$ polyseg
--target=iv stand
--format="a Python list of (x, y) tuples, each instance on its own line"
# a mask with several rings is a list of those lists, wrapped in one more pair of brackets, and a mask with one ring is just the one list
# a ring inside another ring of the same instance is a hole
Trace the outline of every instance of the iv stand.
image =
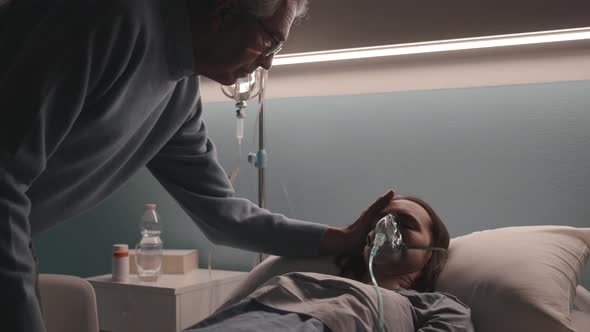
[[(259, 106), (258, 121), (258, 127), (259, 133), (258, 137), (259, 145), (258, 153), (249, 153), (247, 158), (249, 163), (253, 164), (258, 170), (258, 204), (260, 208), (265, 208), (265, 169), (267, 165), (267, 155), (264, 146), (265, 141), (264, 128), (264, 100), (265, 86), (268, 76), (268, 72), (262, 68), (258, 68), (255, 74), (259, 83), (258, 88), (253, 87), (252, 82), (249, 75), (247, 83), (250, 89), (244, 91), (240, 91), (239, 83), (229, 86), (222, 86), (222, 92), (228, 97), (235, 100), (238, 108), (237, 115), (238, 119), (243, 119), (243, 110), (247, 105), (246, 101), (251, 98), (258, 97)], [(268, 255), (259, 252), (257, 265), (260, 264)]]
[[(266, 161), (263, 165), (259, 164), (258, 166), (258, 197), (259, 207), (265, 208), (265, 173)], [(259, 96), (260, 109), (259, 114), (259, 154), (260, 152), (264, 153), (264, 157), (266, 157), (266, 153), (264, 149), (264, 138), (265, 140), (264, 131), (264, 104), (262, 100), (262, 93)]]
[[(259, 107), (258, 122), (258, 131), (259, 129), (258, 141), (259, 149), (257, 153), (250, 153), (248, 156), (248, 161), (258, 168), (258, 204), (260, 208), (265, 208), (265, 169), (267, 165), (267, 155), (264, 146), (265, 146), (264, 123), (264, 100), (265, 86), (268, 75), (267, 71), (263, 70), (261, 74), (260, 80), (261, 87), (258, 96)], [(266, 259), (268, 255), (259, 252), (257, 265)]]

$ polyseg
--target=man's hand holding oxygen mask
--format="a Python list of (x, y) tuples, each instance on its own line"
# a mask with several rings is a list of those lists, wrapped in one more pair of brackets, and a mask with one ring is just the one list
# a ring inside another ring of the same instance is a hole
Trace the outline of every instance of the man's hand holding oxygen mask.
[(365, 246), (367, 235), (375, 226), (376, 222), (385, 215), (383, 211), (393, 198), (395, 194), (393, 190), (389, 190), (382, 196), (375, 201), (368, 209), (364, 211), (356, 221), (352, 224), (342, 228), (328, 227), (324, 232), (320, 246), (320, 255), (354, 254), (359, 252)]

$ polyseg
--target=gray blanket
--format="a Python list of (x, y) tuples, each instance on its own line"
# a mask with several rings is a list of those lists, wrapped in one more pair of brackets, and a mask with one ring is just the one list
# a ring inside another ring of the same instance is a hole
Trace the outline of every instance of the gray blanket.
[(296, 332), (332, 332), (324, 323), (317, 319), (310, 316), (301, 314), (288, 312), (272, 308), (262, 304), (254, 300), (246, 300), (217, 313), (204, 320), (185, 332), (238, 332), (271, 331)]
[[(290, 273), (280, 276), (274, 277), (239, 303), (218, 313), (196, 326), (195, 332), (226, 331), (259, 331), (263, 330), (298, 331), (374, 331), (378, 325), (377, 297), (373, 286), (354, 281), (349, 279), (314, 273)], [(440, 293), (421, 293), (411, 290), (402, 290), (393, 291), (381, 289), (383, 298), (385, 331), (405, 332), (418, 331), (422, 332), (439, 331), (457, 332), (462, 331), (474, 331), (470, 316), (470, 310), (451, 295)], [(283, 325), (267, 325), (271, 323)]]

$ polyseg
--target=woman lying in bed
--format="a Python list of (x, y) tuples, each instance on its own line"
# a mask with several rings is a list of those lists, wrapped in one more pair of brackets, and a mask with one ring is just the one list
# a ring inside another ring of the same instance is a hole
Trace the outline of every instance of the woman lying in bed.
[[(294, 272), (273, 278), (257, 289), (240, 302), (213, 315), (190, 330), (195, 332), (226, 331), (377, 331), (379, 325), (377, 296), (368, 271), (369, 255), (376, 231), (371, 231), (367, 238), (367, 244), (358, 255), (337, 258), (337, 263), (343, 270), (339, 277), (315, 273)], [(376, 255), (373, 262), (373, 273), (383, 296), (384, 331), (473, 331), (469, 309), (452, 296), (433, 291), (434, 285), (446, 262), (446, 252), (429, 250), (409, 249), (398, 255)], [(406, 196), (395, 196), (382, 214), (393, 214), (399, 226), (403, 241), (408, 247), (436, 247), (447, 249), (449, 244), (449, 234), (444, 224), (429, 205), (416, 197)]]
[[(402, 250), (400, 255), (388, 255), (378, 254), (373, 261), (373, 270), (375, 279), (380, 287), (394, 291), (410, 300), (414, 327), (416, 331), (473, 331), (470, 315), (470, 310), (453, 296), (434, 291), (435, 282), (445, 265), (447, 258), (447, 251), (431, 250), (408, 249)], [(384, 213), (395, 214), (404, 243), (409, 246), (422, 247), (431, 247), (448, 249), (450, 238), (446, 227), (442, 220), (428, 204), (419, 198), (412, 196), (396, 196), (385, 209)], [(372, 284), (368, 267), (370, 250), (375, 238), (375, 230), (369, 233), (362, 255), (339, 257), (338, 264), (342, 269), (341, 276), (353, 279), (368, 284)]]

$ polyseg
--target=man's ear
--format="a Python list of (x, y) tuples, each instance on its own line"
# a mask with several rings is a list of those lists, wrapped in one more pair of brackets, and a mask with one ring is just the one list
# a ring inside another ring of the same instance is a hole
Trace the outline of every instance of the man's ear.
[[(239, 0), (214, 0), (214, 4), (213, 9), (211, 12), (211, 18), (210, 16), (213, 31), (218, 31), (233, 18), (239, 14)], [(201, 0), (194, 0), (197, 1), (203, 1)]]

